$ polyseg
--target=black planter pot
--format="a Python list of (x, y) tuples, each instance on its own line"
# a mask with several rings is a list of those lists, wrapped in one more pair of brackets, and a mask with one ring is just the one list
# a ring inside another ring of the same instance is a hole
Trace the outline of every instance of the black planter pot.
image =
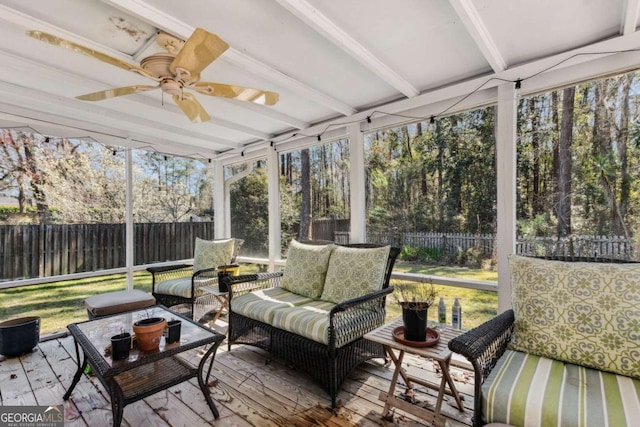
[(18, 356), (31, 351), (39, 343), (40, 323), (41, 317), (34, 316), (14, 319), (0, 323), (0, 354), (10, 357)]
[(413, 341), (422, 342), (426, 340), (427, 318), (427, 309), (418, 309), (404, 308), (403, 306), (402, 311), (403, 323), (405, 330), (405, 334), (404, 336), (406, 340)]

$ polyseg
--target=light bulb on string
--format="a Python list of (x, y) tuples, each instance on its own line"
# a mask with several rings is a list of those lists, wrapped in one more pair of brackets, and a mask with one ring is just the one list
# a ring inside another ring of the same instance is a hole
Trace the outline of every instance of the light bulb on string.
[(518, 104), (520, 99), (521, 91), (521, 87), (522, 79), (516, 79), (514, 83), (514, 99), (516, 104)]

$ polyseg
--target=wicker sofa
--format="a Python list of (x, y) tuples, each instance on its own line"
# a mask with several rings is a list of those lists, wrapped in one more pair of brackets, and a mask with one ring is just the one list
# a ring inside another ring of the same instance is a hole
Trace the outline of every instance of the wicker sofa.
[(636, 426), (640, 419), (640, 263), (600, 263), (535, 259), (511, 255), (510, 260), (513, 309), (505, 312), (449, 342), (450, 349), (465, 356), (475, 369), (474, 427), (487, 423), (505, 423), (515, 426)]
[(399, 252), (398, 248), (365, 244), (338, 245), (291, 241), (284, 272), (266, 273), (223, 278), (230, 287), (228, 344), (230, 351), (233, 344), (247, 344), (265, 349), (272, 355), (285, 360), (307, 373), (330, 393), (332, 407), (336, 407), (336, 397), (346, 376), (362, 362), (374, 357), (386, 357), (382, 346), (364, 339), (363, 335), (384, 323), (386, 295), (392, 292), (389, 283), (392, 269)]

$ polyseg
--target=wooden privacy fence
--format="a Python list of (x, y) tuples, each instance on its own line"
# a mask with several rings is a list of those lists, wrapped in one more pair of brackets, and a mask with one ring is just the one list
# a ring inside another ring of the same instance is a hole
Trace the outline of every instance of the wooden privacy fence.
[[(350, 219), (323, 219), (313, 221), (311, 225), (311, 233), (312, 239), (321, 240), (334, 241), (336, 233), (337, 234), (348, 232), (350, 228)], [(296, 221), (293, 225), (292, 229), (294, 236), (299, 237), (300, 223)]]
[[(117, 268), (126, 266), (125, 224), (65, 224), (63, 225), (0, 225), (0, 280), (9, 280), (60, 275)], [(136, 265), (172, 260), (187, 259), (192, 258), (195, 238), (212, 239), (214, 227), (212, 222), (190, 222), (186, 223), (135, 223), (134, 252)]]

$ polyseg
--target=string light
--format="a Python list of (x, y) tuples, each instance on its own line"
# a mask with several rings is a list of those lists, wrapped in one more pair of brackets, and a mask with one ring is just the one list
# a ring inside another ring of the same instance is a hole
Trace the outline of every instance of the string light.
[(435, 116), (433, 115), (431, 115), (429, 121), (428, 127), (426, 127), (430, 130), (434, 130), (435, 128)]
[[(419, 117), (395, 113), (391, 113), (375, 110), (364, 119), (368, 124), (372, 124), (372, 118), (377, 114), (384, 116), (390, 116), (404, 118), (413, 121), (422, 121), (428, 118), (430, 127), (434, 126), (436, 118), (440, 117), (471, 96), (482, 89), (484, 86), (493, 81), (499, 81), (507, 83), (513, 83), (516, 94), (518, 97), (521, 88), (522, 82), (535, 77), (553, 69), (566, 62), (576, 57), (590, 55), (608, 55), (640, 51), (640, 49), (626, 49), (626, 50), (595, 52), (588, 52), (576, 53), (530, 75), (525, 77), (514, 80), (505, 79), (497, 77), (491, 77), (467, 94), (440, 112), (429, 116)], [(315, 135), (307, 135), (303, 133), (296, 132), (285, 138), (278, 140), (277, 143), (286, 142), (298, 136), (311, 137), (316, 136), (317, 141), (321, 142), (321, 136), (325, 134), (331, 127), (343, 127), (350, 124), (361, 123), (363, 119), (359, 119), (346, 122), (334, 123), (329, 124), (320, 132)], [(111, 134), (83, 128), (76, 126), (68, 126), (71, 128), (108, 136), (116, 136)], [(142, 147), (138, 147), (135, 149), (144, 149), (149, 147), (158, 154), (158, 150), (152, 145), (148, 144)], [(270, 140), (270, 145), (277, 152), (276, 141)], [(79, 139), (84, 138), (96, 141), (95, 137), (89, 136), (77, 138)], [(44, 140), (45, 144), (51, 142), (51, 138), (47, 136)], [(41, 122), (55, 124), (53, 121), (40, 120)], [(162, 105), (164, 105), (164, 91), (162, 94)], [(117, 151), (113, 149), (113, 155), (115, 156)], [(244, 151), (242, 151), (240, 156), (244, 157)], [(165, 154), (164, 161), (169, 160)], [(144, 141), (131, 140), (137, 142), (142, 142)], [(211, 158), (207, 160), (211, 164)]]
[[(429, 117), (429, 123), (430, 127), (434, 126), (436, 118), (442, 116), (450, 110), (483, 88), (484, 86), (493, 81), (501, 81), (507, 83), (514, 83), (517, 97), (523, 81), (533, 78), (543, 73), (553, 69), (566, 62), (576, 57), (587, 55), (609, 55), (619, 53), (636, 52), (640, 51), (640, 49), (627, 49), (627, 50), (596, 52), (589, 52), (577, 53), (566, 58), (552, 65), (526, 77), (513, 80), (505, 79), (497, 77), (491, 77), (467, 94), (439, 113)], [(411, 120), (425, 120), (427, 117), (418, 117), (394, 113), (389, 113), (375, 110), (369, 115), (365, 119), (368, 124), (372, 124), (372, 117), (377, 113), (386, 116), (391, 116), (405, 118)], [(315, 135), (317, 140), (321, 142), (321, 136), (328, 131), (328, 129), (334, 126), (338, 126), (342, 127), (354, 123), (362, 122), (362, 120), (356, 120), (348, 122), (333, 123), (326, 126), (322, 131)], [(285, 142), (290, 140), (299, 135), (307, 137), (313, 137), (314, 135), (307, 135), (300, 133), (293, 133), (292, 135), (277, 142)]]

